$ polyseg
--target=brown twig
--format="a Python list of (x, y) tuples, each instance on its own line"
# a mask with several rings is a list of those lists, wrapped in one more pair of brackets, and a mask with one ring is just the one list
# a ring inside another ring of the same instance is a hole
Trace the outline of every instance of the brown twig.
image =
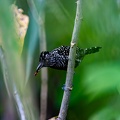
[(65, 120), (67, 115), (67, 111), (69, 103), (69, 102), (71, 91), (69, 88), (71, 88), (73, 81), (74, 68), (75, 64), (76, 47), (76, 46), (78, 39), (79, 33), (81, 22), (82, 17), (81, 10), (81, 0), (78, 0), (77, 2), (77, 6), (76, 15), (74, 27), (72, 36), (71, 45), (69, 57), (67, 72), (66, 81), (65, 85), (66, 89), (65, 89), (62, 101), (60, 110), (57, 120)]

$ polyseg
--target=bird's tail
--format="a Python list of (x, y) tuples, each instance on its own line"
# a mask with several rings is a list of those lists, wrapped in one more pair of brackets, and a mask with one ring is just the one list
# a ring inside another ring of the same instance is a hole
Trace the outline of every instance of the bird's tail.
[(85, 55), (95, 53), (99, 51), (99, 49), (103, 48), (101, 47), (92, 47), (84, 49), (84, 51)]

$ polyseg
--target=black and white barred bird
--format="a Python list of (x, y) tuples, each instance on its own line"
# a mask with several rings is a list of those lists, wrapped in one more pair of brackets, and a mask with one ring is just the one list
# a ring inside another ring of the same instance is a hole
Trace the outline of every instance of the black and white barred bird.
[[(63, 46), (59, 47), (49, 52), (50, 51), (45, 51), (41, 52), (39, 59), (39, 64), (36, 70), (35, 75), (37, 75), (38, 71), (43, 67), (49, 67), (60, 70), (67, 70), (68, 61), (70, 46)], [(76, 49), (75, 64), (75, 68), (77, 67), (84, 57), (85, 55), (98, 52), (101, 47), (93, 47), (84, 49), (77, 47)]]

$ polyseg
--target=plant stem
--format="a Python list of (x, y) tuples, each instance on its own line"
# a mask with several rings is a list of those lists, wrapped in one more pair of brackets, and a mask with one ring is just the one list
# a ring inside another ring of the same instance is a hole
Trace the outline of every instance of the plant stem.
[[(35, 2), (32, 0), (28, 0), (28, 2), (34, 17), (37, 22), (39, 26), (39, 30), (40, 44), (40, 52), (42, 51), (46, 51), (47, 47), (46, 46), (46, 41), (45, 26), (44, 24), (45, 20), (44, 8), (45, 6), (45, 0), (38, 0), (35, 5)], [(41, 97), (40, 102), (40, 120), (46, 120), (47, 106), (47, 101), (48, 85), (47, 83), (48, 79), (48, 72), (47, 68), (43, 68), (42, 70), (41, 68), (41, 88), (40, 99)], [(37, 7), (38, 3), (40, 5), (39, 8)]]
[(66, 89), (65, 89), (62, 101), (60, 110), (57, 120), (65, 120), (67, 115), (67, 111), (69, 103), (70, 96), (71, 92), (70, 88), (72, 87), (73, 81), (74, 70), (75, 62), (76, 49), (76, 45), (78, 40), (80, 27), (81, 23), (82, 16), (81, 11), (81, 0), (79, 0), (77, 1), (77, 5), (76, 16), (74, 26), (72, 37), (70, 50), (69, 57), (68, 66), (67, 70), (66, 81), (65, 85)]
[[(10, 90), (8, 82), (10, 81), (10, 78), (8, 72), (7, 64), (4, 53), (2, 47), (0, 47), (0, 60), (2, 64), (3, 73), (4, 77), (4, 80), (6, 87), (8, 93), (10, 98), (11, 98)], [(12, 91), (14, 92), (13, 96), (17, 106), (19, 114), (21, 120), (26, 120), (25, 113), (21, 99), (15, 84), (12, 80), (12, 89), (13, 87)]]
[[(42, 70), (41, 68), (41, 95), (40, 99), (41, 97), (40, 106), (40, 120), (46, 120), (47, 106), (47, 100), (48, 86), (47, 82), (48, 80), (48, 69), (47, 68), (43, 68)], [(44, 15), (44, 10), (41, 16), (41, 20), (43, 21), (39, 24), (40, 40), (40, 53), (42, 51), (46, 51), (47, 47), (46, 49), (46, 36), (45, 31), (44, 20), (45, 22), (44, 18), (45, 20)]]
[(26, 120), (24, 108), (19, 94), (17, 89), (15, 83), (13, 83), (13, 87), (14, 95), (13, 95), (17, 105), (20, 117), (21, 120)]

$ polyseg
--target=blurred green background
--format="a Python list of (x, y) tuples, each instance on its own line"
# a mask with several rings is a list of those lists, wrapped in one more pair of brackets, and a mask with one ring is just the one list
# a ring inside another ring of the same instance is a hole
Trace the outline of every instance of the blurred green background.
[[(71, 95), (67, 118), (67, 120), (120, 120), (120, 0), (82, 0), (82, 9), (83, 19), (81, 24), (80, 35), (78, 43), (78, 46), (83, 48), (95, 46), (101, 46), (102, 48), (98, 53), (86, 56), (83, 60), (79, 67), (75, 69), (75, 72), (73, 84), (73, 88)], [(62, 45), (70, 45), (71, 38), (74, 24), (74, 20), (76, 11), (76, 0), (45, 0), (45, 27), (47, 43), (47, 49), (50, 50)], [(24, 14), (28, 14), (30, 21), (27, 33), (25, 40), (24, 47), (22, 54), (23, 64), (24, 64), (25, 78), (29, 79), (27, 83), (30, 83), (30, 88), (34, 97), (35, 107), (39, 110), (40, 91), (41, 83), (40, 78), (40, 74), (35, 77), (33, 75), (38, 64), (39, 54), (39, 44), (41, 44), (39, 40), (38, 30), (38, 26), (35, 19), (31, 12), (26, 0), (17, 0), (16, 5), (24, 10)], [(58, 115), (63, 93), (62, 87), (65, 82), (66, 75), (66, 71), (61, 71), (48, 68), (49, 75), (48, 84), (48, 97), (47, 118), (50, 118), (54, 116)], [(6, 112), (5, 108), (6, 104), (5, 101), (7, 97), (7, 93), (3, 79), (2, 69), (0, 69), (0, 119), (7, 120), (5, 118)], [(3, 19), (10, 19), (5, 17), (3, 11), (7, 10), (8, 4), (10, 5), (15, 1), (6, 0), (8, 2), (4, 3), (4, 10), (3, 7), (3, 1), (0, 2), (0, 21), (3, 16)], [(6, 29), (2, 29), (3, 33), (7, 34)], [(9, 55), (9, 49), (8, 52)]]

